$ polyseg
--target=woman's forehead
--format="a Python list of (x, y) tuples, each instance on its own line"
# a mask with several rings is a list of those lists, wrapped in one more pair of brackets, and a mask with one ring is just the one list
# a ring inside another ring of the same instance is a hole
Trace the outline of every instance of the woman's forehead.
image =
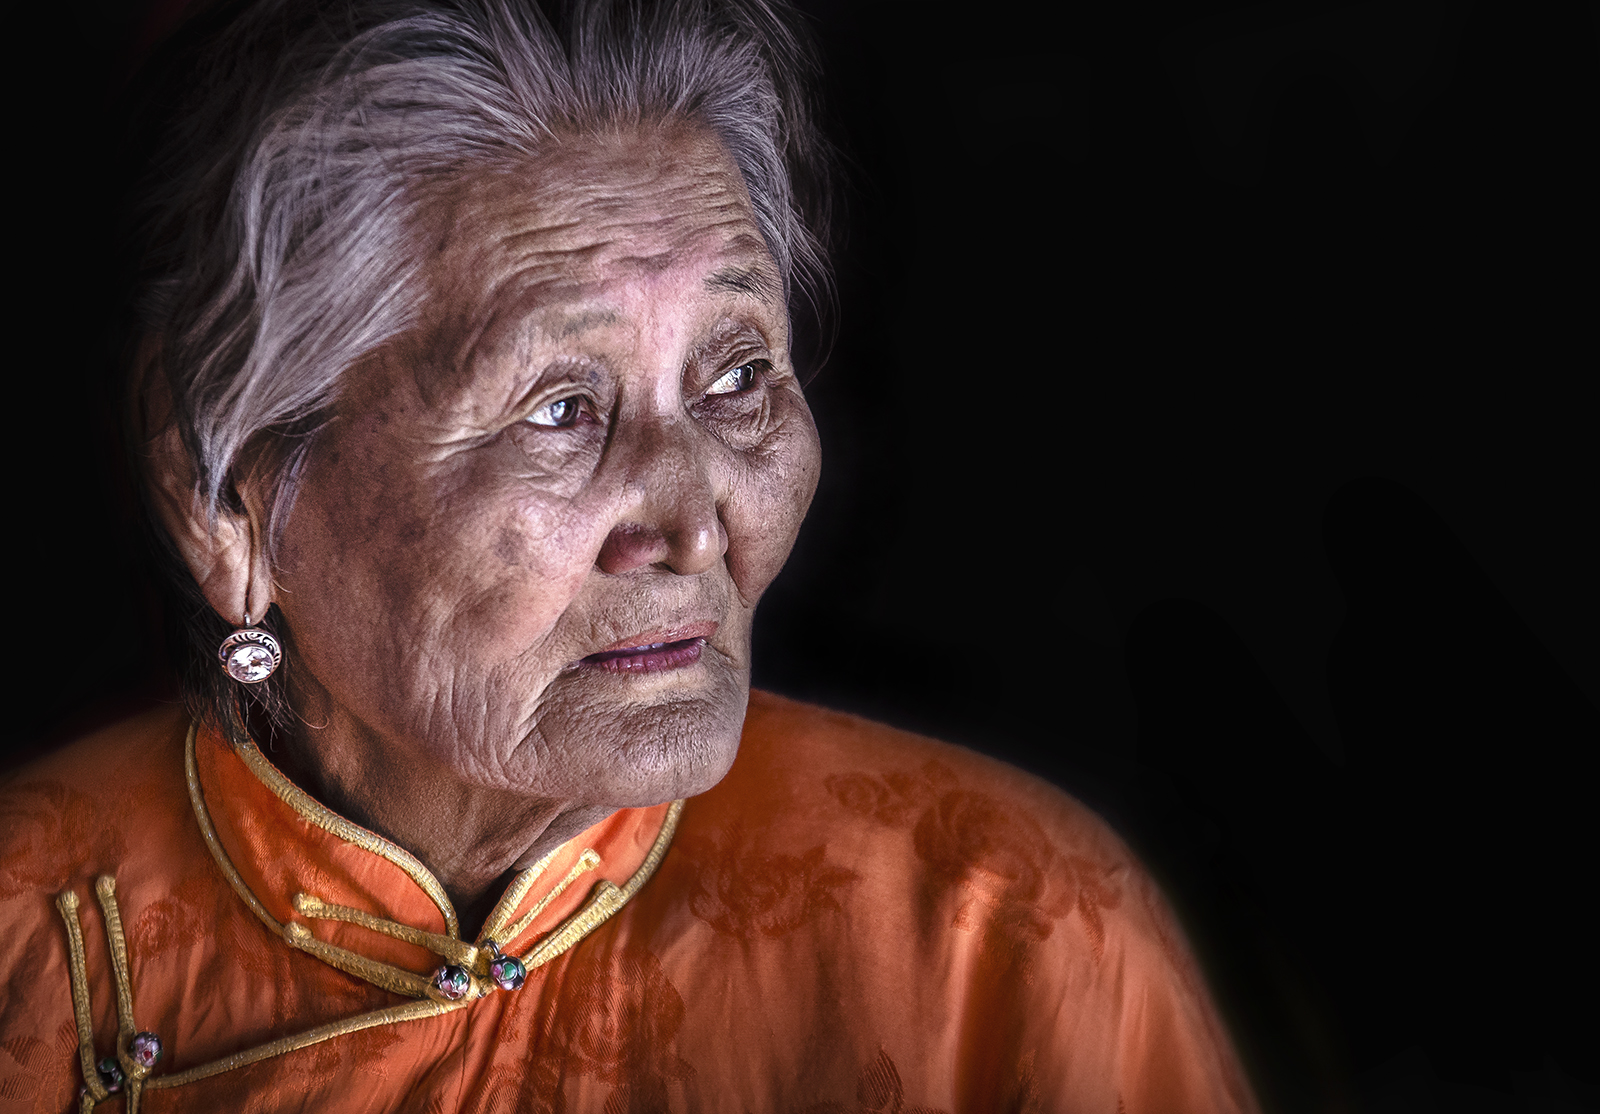
[(600, 136), (568, 138), (537, 157), (511, 166), (463, 173), (435, 193), (441, 204), (425, 207), (422, 218), (442, 260), (480, 267), (552, 267), (581, 276), (601, 263), (632, 264), (645, 270), (662, 269), (687, 252), (717, 250), (725, 240), (757, 233), (753, 210), (739, 171), (723, 146), (706, 131), (679, 126)]
[(543, 337), (558, 338), (631, 323), (663, 300), (682, 310), (689, 302), (737, 299), (762, 303), (781, 314), (783, 281), (760, 233), (740, 173), (721, 145), (703, 131), (679, 129), (671, 133), (650, 132), (565, 141), (549, 156), (522, 168), (466, 175), (448, 191), (432, 217), (435, 249), (427, 262), (432, 322), (472, 344), (507, 340), (485, 334), (534, 329)]

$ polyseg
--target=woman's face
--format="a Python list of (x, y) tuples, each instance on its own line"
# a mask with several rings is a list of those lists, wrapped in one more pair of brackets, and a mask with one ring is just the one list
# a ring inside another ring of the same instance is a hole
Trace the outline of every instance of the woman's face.
[(606, 808), (647, 805), (709, 789), (733, 761), (747, 697), (752, 612), (789, 552), (818, 481), (819, 439), (790, 362), (782, 281), (756, 226), (740, 175), (719, 143), (702, 131), (681, 127), (566, 140), (524, 171), (469, 176), (437, 203), (420, 235), (431, 296), (419, 326), (350, 373), (335, 415), (313, 448), (280, 551), (274, 591), (292, 639), (294, 696), (312, 746), (350, 731), (381, 742), (393, 761), (442, 766), (467, 783)]

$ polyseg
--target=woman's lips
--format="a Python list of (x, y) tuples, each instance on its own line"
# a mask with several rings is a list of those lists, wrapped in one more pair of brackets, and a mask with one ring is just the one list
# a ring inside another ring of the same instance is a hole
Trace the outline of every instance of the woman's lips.
[(630, 637), (582, 659), (579, 665), (615, 673), (643, 673), (667, 671), (692, 665), (700, 659), (701, 651), (718, 627), (716, 622), (705, 622), (670, 630), (646, 633)]

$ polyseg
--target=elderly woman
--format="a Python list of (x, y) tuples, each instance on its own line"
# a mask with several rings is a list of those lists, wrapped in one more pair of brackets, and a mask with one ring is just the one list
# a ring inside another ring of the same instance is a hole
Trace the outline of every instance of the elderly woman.
[(1150, 881), (1101, 822), (1049, 786), (971, 753), (748, 690), (754, 608), (787, 556), (818, 480), (820, 447), (790, 352), (790, 302), (818, 288), (820, 230), (805, 191), (823, 147), (806, 110), (804, 55), (788, 16), (766, 0), (685, 0), (647, 10), (595, 0), (548, 17), (525, 0), (272, 0), (198, 15), (153, 66), (170, 88), (140, 213), (139, 337), (130, 406), (149, 507), (175, 578), (191, 653), (187, 713), (161, 709), (58, 752), (11, 781), (4, 804), (5, 1103), (38, 1112), (121, 1101), (131, 1110), (935, 1110), (1234, 1111), (1254, 1106), (1178, 931)]

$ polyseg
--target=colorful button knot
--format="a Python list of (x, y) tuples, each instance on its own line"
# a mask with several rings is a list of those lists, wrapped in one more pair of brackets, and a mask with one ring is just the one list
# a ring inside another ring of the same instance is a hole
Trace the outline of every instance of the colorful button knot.
[(432, 980), (434, 986), (445, 999), (456, 1001), (465, 998), (470, 988), (470, 977), (466, 969), (458, 965), (448, 964), (439, 968)]
[(498, 955), (489, 965), (490, 978), (503, 990), (512, 991), (522, 987), (526, 978), (526, 970), (522, 961), (514, 956)]
[(120, 1092), (125, 1081), (125, 1076), (117, 1060), (112, 1057), (105, 1057), (100, 1060), (96, 1066), (103, 1086), (108, 1093), (116, 1093)]
[(133, 1060), (147, 1070), (153, 1068), (159, 1061), (163, 1053), (162, 1043), (157, 1035), (147, 1031), (138, 1033), (130, 1040), (128, 1052)]

